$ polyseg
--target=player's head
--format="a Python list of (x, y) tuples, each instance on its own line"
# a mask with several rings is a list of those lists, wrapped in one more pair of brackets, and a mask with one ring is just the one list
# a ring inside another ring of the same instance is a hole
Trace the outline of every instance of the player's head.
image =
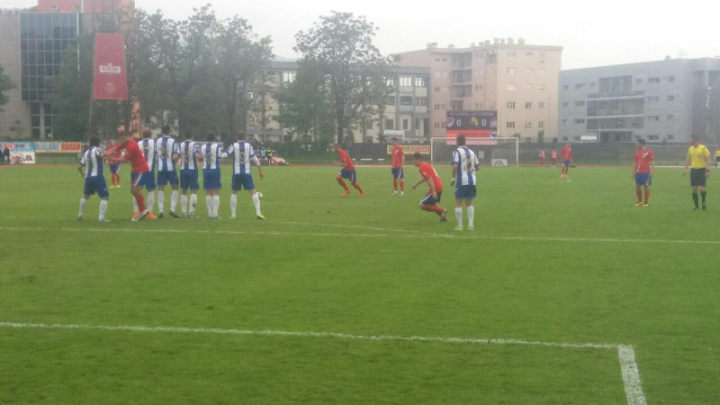
[(145, 129), (144, 131), (143, 129), (142, 136), (144, 138), (152, 138), (152, 131), (149, 129)]
[(413, 163), (415, 166), (419, 166), (419, 165), (423, 160), (422, 154), (418, 152), (417, 152), (412, 155), (412, 159)]
[(247, 137), (244, 131), (239, 131), (237, 134), (237, 140), (242, 141), (246, 140), (247, 138)]
[(337, 152), (338, 150), (339, 152), (340, 148), (339, 144), (335, 143), (332, 146), (333, 151)]
[(110, 139), (109, 142), (109, 146), (113, 146), (116, 145), (116, 140), (112, 139)]
[(161, 132), (163, 136), (169, 136), (171, 130), (169, 125), (163, 125), (161, 129)]
[(646, 141), (642, 138), (638, 138), (636, 142), (637, 149), (642, 149), (645, 147)]
[(698, 136), (694, 135), (691, 135), (690, 139), (690, 143), (693, 145), (697, 145), (699, 144), (699, 140)]
[(458, 146), (462, 146), (466, 145), (466, 140), (464, 135), (460, 135), (456, 137), (456, 142)]
[(213, 133), (209, 133), (206, 138), (207, 141), (210, 142), (215, 142), (216, 140), (216, 135)]
[(90, 138), (90, 145), (91, 147), (95, 147), (99, 146), (100, 142), (99, 138), (96, 136), (94, 136)]

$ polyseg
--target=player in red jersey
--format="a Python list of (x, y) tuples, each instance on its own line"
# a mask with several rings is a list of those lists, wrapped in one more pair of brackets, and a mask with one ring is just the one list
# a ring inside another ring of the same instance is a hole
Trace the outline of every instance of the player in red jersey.
[[(393, 191), (392, 195), (404, 195), (404, 174), (403, 170), (404, 158), (404, 152), (402, 146), (398, 145), (396, 138), (392, 138), (391, 143), (393, 146), (391, 150), (391, 169), (393, 180)], [(400, 191), (398, 191), (398, 182), (400, 186)]]
[[(120, 187), (119, 162), (112, 159), (108, 159), (107, 162), (109, 166), (111, 173), (111, 182), (112, 186), (111, 188), (115, 189)], [(110, 140), (110, 143), (107, 149), (110, 149), (117, 144), (114, 140)]]
[[(128, 132), (123, 132), (120, 137), (118, 144), (106, 150), (102, 155), (120, 163), (131, 162), (131, 191), (137, 203), (139, 211), (138, 215), (133, 217), (132, 220), (136, 221), (144, 219), (149, 214), (150, 210), (146, 208), (140, 182), (142, 174), (149, 171), (149, 167), (145, 158), (137, 143)], [(126, 152), (121, 155), (122, 149)]]
[(429, 186), (429, 191), (419, 203), (419, 208), (426, 211), (435, 212), (440, 218), (440, 222), (446, 222), (447, 220), (446, 210), (438, 205), (436, 204), (440, 201), (443, 189), (443, 184), (437, 173), (431, 164), (423, 161), (421, 153), (415, 153), (413, 156), (413, 163), (418, 169), (422, 177), (423, 178), (413, 185), (412, 188), (415, 189), (422, 183), (427, 182)]
[(351, 193), (343, 178), (348, 179), (353, 187), (359, 192), (361, 197), (362, 197), (366, 194), (357, 182), (357, 176), (354, 165), (350, 157), (348, 152), (340, 148), (339, 144), (333, 144), (333, 150), (337, 153), (340, 163), (343, 167), (337, 177), (337, 181), (345, 190), (343, 197), (345, 197)]
[(543, 167), (544, 167), (546, 159), (546, 154), (544, 149), (541, 149), (539, 153), (540, 162), (540, 166)]
[(568, 178), (568, 173), (569, 167), (573, 159), (573, 155), (572, 148), (569, 142), (561, 149), (561, 156), (563, 164), (562, 167), (561, 178)]
[(552, 166), (552, 167), (556, 167), (557, 163), (557, 152), (556, 150), (552, 150), (551, 154)]
[[(636, 192), (637, 200), (636, 207), (642, 206), (647, 207), (649, 199), (649, 187), (652, 183), (652, 178), (654, 174), (654, 154), (652, 150), (646, 147), (644, 139), (641, 138), (636, 141), (636, 149), (633, 168), (633, 176), (636, 186)], [(642, 192), (641, 188), (644, 188), (644, 203), (642, 197)]]

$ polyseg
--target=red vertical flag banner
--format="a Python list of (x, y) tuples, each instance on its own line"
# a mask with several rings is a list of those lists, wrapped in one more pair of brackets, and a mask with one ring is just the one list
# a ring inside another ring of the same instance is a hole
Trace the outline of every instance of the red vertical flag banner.
[(125, 53), (124, 42), (122, 34), (98, 33), (95, 37), (94, 76), (93, 99), (98, 100), (126, 100), (128, 97), (127, 76), (125, 60)]

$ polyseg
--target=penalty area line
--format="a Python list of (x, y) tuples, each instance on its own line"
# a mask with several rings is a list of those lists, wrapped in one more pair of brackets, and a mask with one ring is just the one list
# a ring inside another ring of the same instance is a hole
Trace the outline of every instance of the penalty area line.
[(450, 337), (374, 335), (363, 335), (333, 332), (266, 330), (207, 328), (148, 326), (123, 326), (72, 324), (55, 324), (0, 322), (0, 327), (11, 329), (99, 330), (105, 331), (168, 333), (265, 336), (282, 337), (331, 338), (337, 339), (369, 341), (392, 341), (487, 345), (515, 345), (538, 346), (578, 349), (606, 349), (617, 350), (621, 367), (621, 372), (628, 405), (646, 405), (646, 399), (642, 389), (639, 371), (635, 357), (634, 348), (630, 345), (583, 343), (549, 342), (514, 339), (493, 339)]

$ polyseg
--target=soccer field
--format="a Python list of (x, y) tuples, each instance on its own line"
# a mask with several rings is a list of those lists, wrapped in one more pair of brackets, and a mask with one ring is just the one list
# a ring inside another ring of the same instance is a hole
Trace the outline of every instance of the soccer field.
[[(123, 167), (123, 188), (111, 192), (107, 223), (96, 223), (98, 196), (91, 197), (83, 222), (75, 220), (83, 183), (74, 166), (0, 167), (0, 403), (412, 403), (547, 404), (713, 404), (720, 398), (720, 349), (718, 345), (720, 236), (720, 189), (709, 179), (708, 211), (693, 212), (688, 178), (678, 169), (657, 169), (648, 208), (636, 208), (630, 167), (611, 169), (571, 168), (569, 182), (559, 179), (559, 169), (525, 168), (480, 169), (475, 232), (455, 232), (449, 167), (437, 167), (447, 189), (440, 204), (450, 210), (447, 224), (416, 207), (427, 187), (391, 197), (390, 168), (358, 167), (358, 180), (368, 195), (342, 198), (333, 167), (270, 167), (256, 186), (263, 194), (264, 222), (255, 219), (249, 195), (240, 193), (237, 220), (229, 219), (229, 167), (224, 167), (220, 221), (206, 220), (203, 193), (199, 192), (198, 220), (164, 218), (132, 223), (127, 167)], [(417, 169), (406, 167), (406, 186), (418, 180)]]

